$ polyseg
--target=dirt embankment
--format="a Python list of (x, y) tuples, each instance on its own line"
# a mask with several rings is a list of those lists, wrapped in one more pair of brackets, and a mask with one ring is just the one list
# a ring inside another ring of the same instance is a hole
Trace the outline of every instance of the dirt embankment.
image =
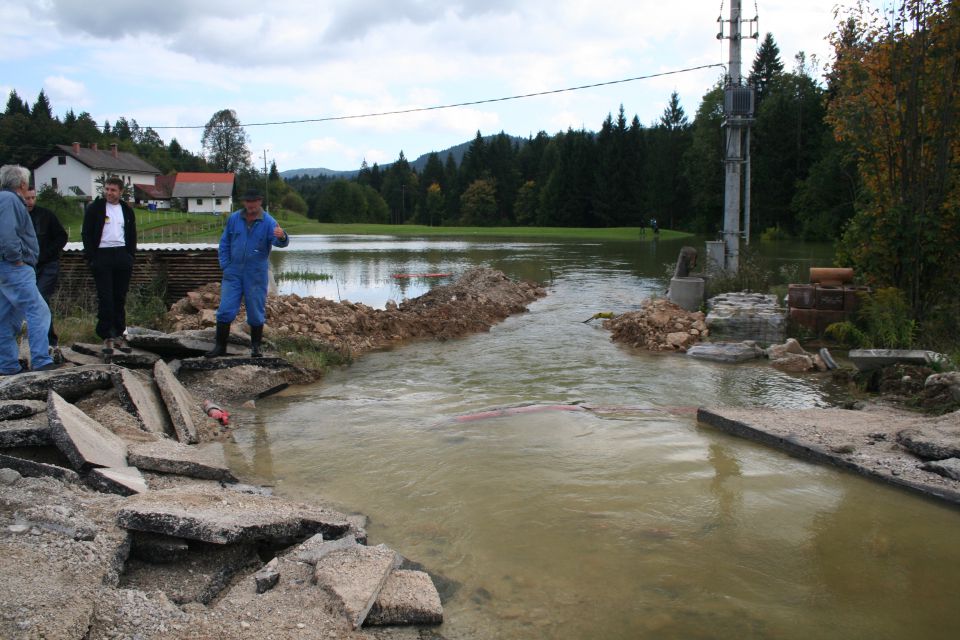
[[(267, 336), (276, 335), (307, 337), (323, 343), (346, 355), (355, 356), (412, 339), (449, 339), (487, 330), (510, 315), (524, 311), (530, 302), (546, 295), (546, 291), (534, 283), (512, 281), (501, 272), (486, 268), (476, 268), (467, 272), (453, 284), (437, 286), (424, 295), (400, 304), (389, 303), (383, 311), (360, 303), (336, 302), (323, 298), (303, 298), (294, 294), (269, 297), (267, 304)], [(206, 328), (215, 324), (215, 312), (219, 302), (219, 284), (210, 284), (174, 304), (168, 316), (174, 330)], [(241, 326), (246, 316), (242, 308), (235, 322)]]

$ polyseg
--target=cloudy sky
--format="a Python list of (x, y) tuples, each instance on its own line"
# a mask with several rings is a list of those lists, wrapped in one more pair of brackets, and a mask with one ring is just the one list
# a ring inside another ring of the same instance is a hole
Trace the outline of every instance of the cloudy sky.
[[(308, 167), (355, 169), (362, 162), (393, 162), (401, 149), (409, 159), (472, 139), (476, 131), (527, 136), (542, 130), (552, 134), (570, 127), (597, 130), (607, 114), (622, 106), (646, 125), (658, 118), (674, 89), (691, 119), (703, 94), (724, 74), (719, 66), (680, 74), (673, 71), (727, 62), (729, 45), (716, 39), (720, 14), (729, 17), (729, 0), (608, 0), (603, 3), (581, 0), (287, 0), (271, 3), (246, 0), (171, 0), (144, 2), (125, 0), (27, 0), (0, 5), (0, 55), (5, 62), (0, 88), (4, 97), (13, 89), (32, 104), (41, 88), (46, 91), (56, 114), (87, 111), (100, 123), (123, 116), (155, 129), (166, 142), (175, 136), (183, 146), (199, 153), (202, 127), (218, 109), (233, 108), (246, 129), (255, 160), (275, 160), (280, 171)], [(834, 7), (854, 0), (744, 0), (743, 17), (759, 14), (759, 33), (773, 32), (788, 70), (799, 50), (829, 61), (828, 34), (835, 28)], [(655, 75), (668, 75), (577, 91), (409, 114), (284, 125), (252, 126), (257, 123), (331, 118), (479, 101)], [(758, 43), (744, 41), (743, 68), (748, 71)]]

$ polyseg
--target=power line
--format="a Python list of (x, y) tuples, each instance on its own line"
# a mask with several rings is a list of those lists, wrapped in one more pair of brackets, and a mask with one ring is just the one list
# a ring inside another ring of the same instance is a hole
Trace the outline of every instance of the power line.
[[(515, 100), (576, 91), (673, 75), (717, 67), (725, 68), (725, 65), (718, 63), (697, 66), (617, 80), (524, 94), (441, 105), (371, 113), (337, 116), (332, 116), (295, 120), (250, 123), (238, 126), (247, 127), (273, 126), (325, 122), (398, 115), (447, 109)], [(203, 129), (207, 125), (155, 126), (147, 126), (141, 125), (141, 129), (170, 129), (174, 130), (187, 129)]]

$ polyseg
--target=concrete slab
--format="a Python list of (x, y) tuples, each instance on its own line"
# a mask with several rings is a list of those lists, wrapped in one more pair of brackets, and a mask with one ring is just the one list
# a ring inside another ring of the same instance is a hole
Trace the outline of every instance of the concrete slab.
[(72, 348), (61, 349), (65, 361), (81, 366), (92, 365), (99, 365), (104, 364), (103, 358), (98, 356), (93, 356), (83, 353), (78, 352)]
[(231, 482), (238, 481), (227, 466), (222, 444), (216, 442), (195, 446), (186, 445), (169, 439), (153, 442), (137, 443), (128, 445), (128, 463), (141, 469), (190, 477)]
[(776, 295), (742, 292), (730, 292), (713, 297), (707, 302), (708, 312), (705, 321), (710, 331), (711, 336), (729, 341), (753, 340), (767, 344), (778, 344), (784, 341), (787, 322), (787, 311), (779, 306)]
[(776, 448), (796, 457), (816, 463), (827, 464), (904, 489), (960, 506), (960, 482), (922, 469), (924, 462), (897, 443), (897, 434), (904, 430), (923, 426), (942, 419), (888, 410), (854, 411), (835, 409), (769, 409), (753, 407), (749, 408), (700, 408), (697, 413), (698, 420), (726, 432)]
[(15, 420), (29, 417), (46, 411), (46, 402), (39, 400), (0, 400), (0, 421)]
[(763, 351), (753, 342), (736, 342), (730, 343), (725, 342), (721, 343), (698, 343), (687, 349), (687, 356), (709, 361), (734, 364), (756, 359), (763, 355)]
[(248, 350), (245, 356), (232, 356), (217, 358), (186, 358), (182, 360), (181, 365), (182, 370), (199, 371), (211, 371), (248, 365), (271, 369), (291, 369), (295, 367), (281, 357), (271, 357), (251, 358)]
[(160, 356), (152, 352), (140, 349), (133, 349), (128, 353), (115, 349), (111, 355), (103, 355), (103, 344), (75, 343), (71, 347), (73, 351), (83, 355), (100, 359), (107, 362), (125, 367), (138, 368), (149, 368), (153, 366)]
[(340, 609), (354, 629), (358, 629), (363, 623), (392, 571), (400, 566), (402, 560), (396, 552), (383, 545), (371, 547), (357, 545), (330, 554), (321, 559), (316, 565), (314, 575), (317, 585), (333, 597)]
[(85, 396), (94, 390), (112, 388), (112, 374), (118, 369), (113, 365), (100, 364), (62, 369), (44, 372), (29, 372), (0, 379), (0, 400), (13, 399), (30, 399), (46, 401), (48, 392), (53, 390), (68, 401), (73, 401)]
[(141, 380), (135, 373), (122, 367), (113, 377), (114, 385), (118, 393), (119, 400), (126, 410), (136, 417), (144, 430), (156, 435), (165, 436), (174, 434), (173, 426), (159, 393), (152, 383)]
[(96, 489), (103, 492), (127, 496), (143, 493), (149, 490), (145, 480), (137, 468), (125, 466), (116, 468), (93, 468), (86, 477), (87, 484)]
[(428, 574), (423, 571), (397, 570), (391, 572), (368, 615), (365, 622), (366, 626), (387, 625), (416, 625), (439, 624), (443, 623), (443, 611), (439, 594)]
[(929, 366), (933, 360), (931, 352), (922, 350), (867, 349), (858, 349), (849, 351), (848, 358), (859, 371), (867, 371), (898, 363), (909, 364), (923, 366)]
[(0, 468), (7, 468), (15, 470), (25, 477), (50, 477), (55, 478), (63, 482), (76, 483), (80, 482), (80, 476), (73, 470), (55, 465), (26, 459), (15, 456), (0, 454)]
[(55, 391), (51, 391), (48, 400), (48, 413), (51, 437), (56, 445), (70, 461), (76, 470), (86, 470), (92, 467), (108, 467), (121, 468), (127, 466), (127, 449), (125, 443), (117, 436), (61, 397)]
[(43, 414), (36, 414), (29, 417), (16, 420), (10, 420), (0, 421), (0, 449), (19, 447), (43, 446), (52, 444), (53, 442), (47, 416)]
[(197, 404), (190, 394), (177, 379), (167, 364), (161, 360), (154, 365), (154, 378), (171, 420), (178, 439), (185, 444), (194, 444), (198, 442), (198, 433), (189, 406)]
[[(215, 346), (214, 331), (188, 331), (173, 333), (167, 333), (139, 328), (128, 328), (128, 343), (134, 347), (155, 353), (166, 358), (187, 358), (201, 356)], [(228, 355), (249, 355), (249, 348), (231, 343), (228, 346)]]
[(272, 540), (310, 535), (319, 532), (338, 538), (350, 528), (343, 515), (329, 510), (301, 505), (278, 498), (240, 493), (206, 486), (189, 486), (150, 492), (129, 498), (117, 515), (118, 525), (132, 530), (145, 531), (219, 544), (247, 541)]

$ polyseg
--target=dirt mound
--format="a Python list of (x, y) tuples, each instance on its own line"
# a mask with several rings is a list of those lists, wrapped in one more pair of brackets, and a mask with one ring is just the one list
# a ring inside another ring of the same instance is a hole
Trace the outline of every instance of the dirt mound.
[[(398, 305), (389, 302), (385, 310), (374, 309), (361, 303), (335, 302), (324, 298), (302, 297), (296, 295), (270, 296), (267, 302), (267, 336), (277, 334), (307, 337), (329, 345), (340, 352), (353, 356), (411, 339), (448, 339), (486, 330), (510, 315), (524, 311), (530, 302), (547, 294), (543, 288), (533, 283), (512, 281), (499, 271), (486, 268), (476, 268), (469, 271), (452, 284), (435, 287), (427, 293)], [(215, 311), (219, 303), (219, 285), (210, 284), (173, 304), (167, 317), (176, 330), (204, 328), (215, 324)], [(246, 312), (242, 308), (236, 324), (242, 324)]]
[(700, 312), (689, 312), (665, 299), (648, 299), (642, 302), (640, 310), (625, 313), (612, 319), (604, 321), (603, 326), (611, 331), (613, 341), (624, 343), (636, 348), (642, 348), (652, 351), (674, 351), (685, 352), (688, 348), (708, 335), (704, 314)]

